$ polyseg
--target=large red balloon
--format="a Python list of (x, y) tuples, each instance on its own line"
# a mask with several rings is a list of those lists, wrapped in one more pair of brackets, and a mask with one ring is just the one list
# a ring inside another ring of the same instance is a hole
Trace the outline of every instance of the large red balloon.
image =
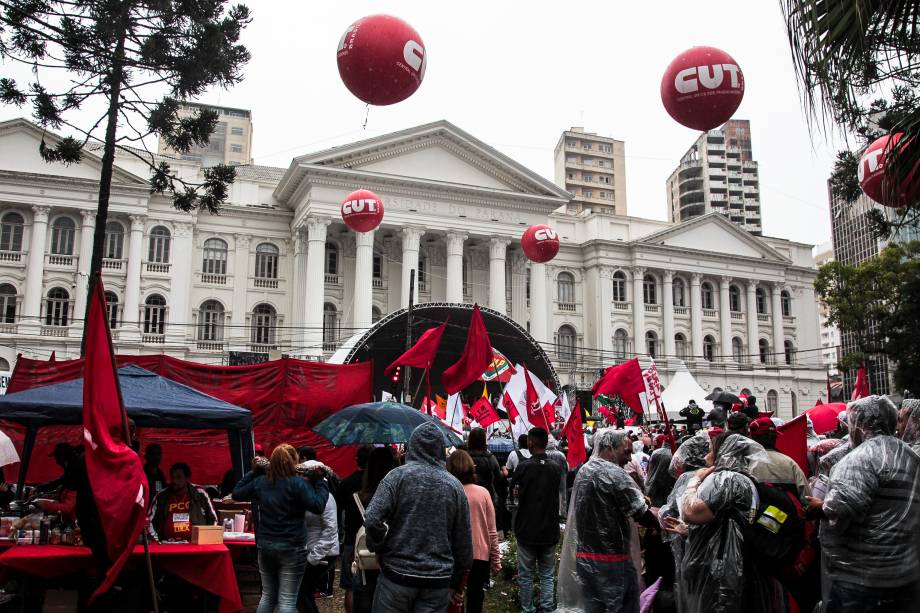
[(383, 106), (397, 103), (411, 96), (419, 87), (424, 76), (426, 63), (426, 53), (421, 37), (410, 25), (398, 18), (386, 15), (371, 15), (358, 20), (349, 27), (340, 40), (337, 53), (338, 68), (342, 80), (351, 93), (366, 103)]
[(559, 251), (560, 243), (558, 236), (555, 230), (545, 225), (535, 225), (528, 228), (522, 236), (521, 241), (523, 251), (527, 258), (534, 262), (541, 263), (547, 262), (553, 259)]
[(885, 175), (887, 156), (897, 145), (904, 134), (899, 132), (880, 137), (868, 146), (860, 158), (858, 169), (858, 178), (860, 186), (865, 194), (873, 200), (886, 206), (895, 207), (905, 206), (912, 200), (920, 196), (920, 162), (900, 185), (890, 184), (891, 178)]
[(676, 57), (666, 69), (660, 85), (661, 99), (668, 114), (679, 123), (691, 129), (707, 131), (718, 127), (730, 119), (742, 101), (744, 90), (744, 79), (741, 69), (732, 57), (717, 48), (700, 46), (688, 49)]
[(384, 208), (382, 200), (373, 192), (361, 189), (353, 192), (346, 197), (341, 206), (341, 215), (344, 222), (348, 227), (357, 232), (367, 232), (376, 229), (382, 221), (384, 214)]

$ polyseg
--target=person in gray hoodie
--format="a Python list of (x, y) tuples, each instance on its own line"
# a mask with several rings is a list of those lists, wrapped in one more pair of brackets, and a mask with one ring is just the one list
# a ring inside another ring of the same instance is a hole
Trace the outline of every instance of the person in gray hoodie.
[(429, 422), (419, 426), (413, 431), (407, 446), (406, 464), (390, 472), (379, 485), (366, 511), (365, 524), (368, 548), (380, 555), (381, 573), (374, 596), (374, 613), (408, 612), (424, 613), (444, 611), (453, 597), (462, 593), (462, 577), (472, 564), (472, 541), (467, 498), (462, 486), (446, 469), (445, 448), (447, 441), (436, 424)]

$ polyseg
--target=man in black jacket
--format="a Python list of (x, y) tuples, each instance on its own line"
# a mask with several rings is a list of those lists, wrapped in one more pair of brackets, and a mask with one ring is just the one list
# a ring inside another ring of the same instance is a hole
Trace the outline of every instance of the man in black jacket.
[(518, 509), (515, 519), (514, 530), (517, 541), (518, 572), (521, 606), (523, 613), (535, 613), (536, 609), (533, 604), (534, 576), (538, 577), (540, 589), (540, 611), (553, 611), (555, 547), (559, 539), (559, 488), (563, 475), (560, 469), (547, 455), (548, 432), (541, 428), (532, 428), (528, 434), (528, 446), (532, 456), (517, 466), (508, 488), (518, 500)]
[(704, 412), (702, 408), (698, 406), (695, 400), (690, 399), (688, 406), (680, 410), (679, 415), (682, 417), (686, 418), (688, 433), (692, 435), (695, 431), (702, 429)]

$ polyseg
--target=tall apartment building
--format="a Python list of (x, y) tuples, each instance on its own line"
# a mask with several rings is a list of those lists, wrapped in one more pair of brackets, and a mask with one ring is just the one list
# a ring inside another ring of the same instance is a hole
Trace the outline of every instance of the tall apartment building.
[[(830, 375), (837, 375), (838, 349), (841, 341), (839, 328), (828, 323), (828, 310), (825, 304), (818, 302), (819, 330), (822, 362), (828, 369)], [(815, 269), (828, 263), (834, 261), (834, 252), (832, 243), (828, 241), (814, 247), (813, 253)]]
[(555, 183), (572, 194), (574, 199), (567, 206), (567, 211), (577, 213), (587, 210), (625, 216), (627, 212), (625, 181), (625, 142), (587, 132), (581, 127), (573, 127), (562, 134), (555, 148)]
[(682, 222), (712, 212), (718, 212), (754, 235), (761, 236), (762, 230), (758, 167), (752, 156), (750, 126), (749, 120), (731, 120), (719, 128), (703, 133), (683, 156), (678, 167), (674, 170), (667, 182), (669, 222)]
[(202, 108), (211, 108), (219, 113), (218, 123), (207, 147), (193, 147), (187, 154), (180, 154), (167, 146), (161, 138), (158, 144), (158, 153), (178, 156), (183, 159), (200, 163), (203, 168), (219, 164), (234, 165), (251, 164), (252, 130), (252, 118), (249, 110), (208, 105), (190, 102), (180, 104), (179, 117), (188, 117), (194, 115)]

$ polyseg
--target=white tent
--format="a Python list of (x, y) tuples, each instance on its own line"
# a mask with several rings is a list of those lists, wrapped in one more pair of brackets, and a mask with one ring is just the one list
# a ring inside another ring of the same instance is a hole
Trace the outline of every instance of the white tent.
[(708, 394), (697, 382), (689, 371), (684, 366), (673, 375), (670, 383), (662, 393), (662, 400), (666, 408), (669, 417), (677, 417), (680, 410), (686, 406), (691, 399), (695, 400), (698, 405), (707, 413), (713, 408), (712, 402), (704, 399)]

